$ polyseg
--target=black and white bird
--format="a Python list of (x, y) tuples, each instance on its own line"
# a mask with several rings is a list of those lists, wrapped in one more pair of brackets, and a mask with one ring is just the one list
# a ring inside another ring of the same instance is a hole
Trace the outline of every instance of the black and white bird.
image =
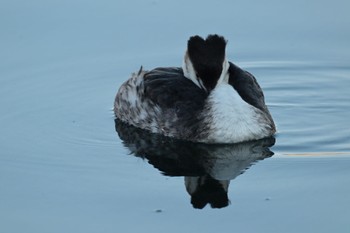
[(114, 102), (114, 111), (117, 118), (124, 122), (151, 132), (178, 139), (206, 143), (234, 143), (259, 139), (271, 136), (276, 132), (275, 124), (265, 103), (263, 92), (253, 75), (228, 61), (225, 54), (226, 41), (221, 35), (210, 35), (205, 39), (199, 36), (193, 36), (188, 40), (187, 47), (182, 68), (176, 67), (157, 68), (147, 72), (141, 68), (138, 72), (133, 74), (119, 89)]

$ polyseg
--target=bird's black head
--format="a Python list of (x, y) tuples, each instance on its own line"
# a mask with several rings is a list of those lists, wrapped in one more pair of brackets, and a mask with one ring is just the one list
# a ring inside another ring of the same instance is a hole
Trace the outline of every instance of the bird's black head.
[(226, 40), (222, 36), (216, 35), (210, 35), (205, 39), (199, 36), (195, 36), (191, 37), (188, 41), (187, 48), (187, 53), (190, 60), (192, 64), (196, 77), (191, 77), (192, 79), (196, 78), (200, 85), (204, 85), (208, 92), (214, 89), (223, 71), (224, 63), (225, 61), (226, 63), (225, 56)]

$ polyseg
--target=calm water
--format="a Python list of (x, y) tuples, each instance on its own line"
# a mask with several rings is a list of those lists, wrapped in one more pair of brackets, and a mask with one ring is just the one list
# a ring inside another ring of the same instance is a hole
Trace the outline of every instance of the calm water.
[[(0, 232), (160, 232), (350, 232), (350, 198), (350, 62), (349, 2), (345, 1), (298, 1), (283, 2), (271, 0), (263, 3), (251, 1), (223, 1), (219, 3), (189, 1), (100, 1), (56, 1), (2, 1), (0, 12), (0, 108)], [(278, 127), (276, 138), (243, 144), (222, 146), (190, 145), (147, 136), (137, 130), (115, 124), (112, 109), (115, 93), (123, 81), (141, 65), (148, 69), (158, 66), (180, 66), (187, 39), (194, 34), (205, 35), (212, 32), (224, 35), (229, 41), (227, 52), (229, 59), (254, 74), (264, 90), (267, 102)]]

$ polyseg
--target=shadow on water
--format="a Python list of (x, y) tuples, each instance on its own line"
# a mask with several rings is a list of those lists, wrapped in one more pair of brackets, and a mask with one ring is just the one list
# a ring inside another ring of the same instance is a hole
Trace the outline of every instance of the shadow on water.
[(203, 209), (208, 203), (213, 208), (222, 208), (228, 206), (229, 202), (228, 195), (228, 188), (231, 181), (241, 174), (257, 161), (271, 157), (274, 153), (268, 148), (274, 145), (275, 141), (274, 137), (248, 142), (233, 144), (213, 145), (183, 141), (154, 134), (115, 120), (115, 128), (125, 147), (127, 147), (134, 156), (145, 159), (166, 176), (184, 176), (186, 189), (191, 196), (191, 203), (194, 208)]

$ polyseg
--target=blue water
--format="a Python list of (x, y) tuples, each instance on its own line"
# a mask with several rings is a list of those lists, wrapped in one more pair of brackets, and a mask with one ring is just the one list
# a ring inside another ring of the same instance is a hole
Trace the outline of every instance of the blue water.
[[(226, 1), (217, 2), (203, 1), (2, 1), (0, 9), (0, 108), (0, 232), (217, 232), (350, 232), (350, 132), (349, 128), (350, 110), (350, 31), (349, 2), (344, 0), (326, 1)], [(195, 34), (205, 36), (209, 33), (219, 33), (228, 39), (227, 55), (230, 60), (254, 74), (263, 88), (267, 103), (278, 127), (274, 145), (270, 147), (252, 144), (222, 148), (189, 148), (196, 152), (188, 154), (176, 149), (189, 147), (163, 143), (156, 139), (116, 133), (112, 108), (115, 95), (121, 83), (142, 65), (148, 70), (158, 66), (180, 66), (188, 37)], [(191, 202), (190, 187), (199, 180), (215, 182), (227, 187), (228, 207), (212, 209), (209, 203), (202, 209), (196, 209)]]

